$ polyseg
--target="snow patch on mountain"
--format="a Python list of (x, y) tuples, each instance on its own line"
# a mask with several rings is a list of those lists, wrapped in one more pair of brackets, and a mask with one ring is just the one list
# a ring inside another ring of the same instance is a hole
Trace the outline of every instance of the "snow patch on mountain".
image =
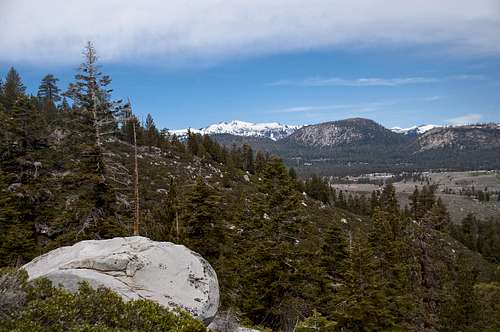
[(396, 133), (407, 135), (420, 135), (432, 129), (442, 127), (441, 125), (425, 124), (427, 125), (413, 126), (408, 128), (394, 127), (390, 128), (390, 130)]
[(254, 123), (236, 120), (228, 122), (221, 122), (199, 129), (187, 129), (171, 130), (170, 133), (182, 137), (186, 136), (188, 131), (189, 130), (193, 133), (204, 135), (205, 134), (209, 135), (222, 134), (229, 134), (239, 136), (265, 137), (276, 141), (290, 135), (303, 126), (298, 126), (286, 125), (275, 122), (267, 123)]

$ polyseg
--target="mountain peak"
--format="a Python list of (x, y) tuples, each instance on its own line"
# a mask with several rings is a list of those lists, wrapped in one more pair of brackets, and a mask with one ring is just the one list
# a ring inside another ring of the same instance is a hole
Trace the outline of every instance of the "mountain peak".
[[(191, 132), (195, 133), (211, 135), (228, 134), (242, 136), (265, 137), (275, 141), (288, 136), (302, 126), (293, 126), (281, 124), (276, 122), (264, 123), (255, 123), (238, 120), (233, 120), (231, 121), (225, 121), (216, 123), (200, 129), (190, 129)], [(182, 129), (178, 130), (169, 131), (181, 137), (187, 134), (188, 129)]]
[(298, 130), (290, 136), (290, 139), (298, 143), (305, 145), (321, 147), (326, 147), (343, 146), (357, 144), (365, 145), (368, 144), (380, 144), (378, 145), (398, 143), (404, 138), (387, 129), (373, 120), (362, 118), (350, 118), (348, 119), (335, 121), (306, 126)]
[(427, 124), (422, 124), (422, 125), (407, 127), (409, 128), (393, 127), (389, 129), (393, 131), (393, 132), (406, 135), (409, 136), (417, 136), (435, 128), (439, 128), (443, 127), (441, 125)]

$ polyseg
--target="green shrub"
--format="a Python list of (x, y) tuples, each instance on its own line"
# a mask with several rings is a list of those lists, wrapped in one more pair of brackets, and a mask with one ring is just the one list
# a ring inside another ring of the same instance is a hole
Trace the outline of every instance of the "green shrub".
[(335, 327), (337, 323), (329, 320), (323, 316), (318, 312), (314, 309), (312, 316), (308, 317), (303, 321), (298, 324), (295, 330), (297, 332), (331, 332), (335, 331)]
[[(204, 325), (186, 312), (181, 310), (171, 311), (149, 300), (137, 300), (126, 302), (117, 294), (106, 288), (93, 289), (86, 283), (81, 283), (79, 289), (76, 293), (70, 293), (63, 289), (53, 287), (50, 281), (46, 279), (38, 279), (31, 283), (26, 283), (21, 275), (20, 281), (11, 293), (19, 293), (21, 287), (23, 293), (11, 308), (16, 307), (15, 311), (2, 309), (3, 316), (0, 317), (0, 331), (48, 331), (53, 332), (62, 331), (159, 331), (194, 332), (206, 331)], [(10, 279), (14, 279), (15, 275), (11, 270), (8, 274)], [(5, 274), (0, 277), (0, 281), (5, 279)]]

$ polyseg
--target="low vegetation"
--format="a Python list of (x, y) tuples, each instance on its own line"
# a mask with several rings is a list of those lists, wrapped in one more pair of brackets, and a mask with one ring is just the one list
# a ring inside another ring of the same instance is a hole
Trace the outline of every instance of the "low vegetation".
[(9, 270), (3, 269), (0, 275), (0, 291), (1, 297), (0, 322), (0, 331), (101, 331), (143, 331), (202, 332), (207, 330), (203, 324), (184, 311), (173, 312), (151, 301), (145, 300), (138, 300), (126, 302), (118, 295), (107, 289), (102, 288), (93, 289), (86, 283), (80, 284), (79, 290), (73, 294), (62, 289), (53, 287), (48, 279), (38, 279), (31, 283), (27, 283), (27, 274), (23, 271)]

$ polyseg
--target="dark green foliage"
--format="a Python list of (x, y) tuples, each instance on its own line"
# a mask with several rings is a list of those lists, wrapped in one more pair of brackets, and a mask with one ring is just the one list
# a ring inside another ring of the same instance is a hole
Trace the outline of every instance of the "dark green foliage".
[(474, 298), (478, 306), (475, 311), (473, 326), (474, 331), (486, 331), (491, 332), (500, 330), (500, 281), (489, 283), (479, 283), (474, 286), (474, 290), (475, 294)]
[(47, 74), (42, 80), (38, 90), (37, 97), (43, 102), (49, 102), (56, 103), (61, 100), (60, 91), (57, 85), (58, 79), (51, 74)]
[(328, 182), (328, 181), (323, 179), (316, 175), (313, 175), (310, 179), (305, 180), (303, 186), (306, 193), (313, 198), (326, 203), (330, 202), (335, 201), (335, 198), (331, 196), (333, 196), (333, 191)]
[(253, 149), (249, 146), (251, 145), (244, 144), (242, 148), (243, 162), (243, 169), (251, 173), (255, 173)]
[[(47, 118), (50, 122), (59, 120), (56, 114), (59, 110), (56, 105), (61, 99), (60, 90), (57, 84), (58, 79), (51, 74), (47, 74), (42, 80), (38, 90), (37, 96), (41, 105), (41, 110), (47, 113)], [(66, 101), (62, 106), (63, 110), (67, 111), (68, 106)]]
[(26, 89), (22, 82), (21, 78), (16, 70), (12, 66), (7, 74), (5, 81), (3, 85), (3, 98), (2, 98), (7, 110), (9, 110), (16, 102), (17, 98), (23, 95)]
[(446, 230), (450, 224), (450, 218), (446, 207), (440, 198), (436, 198), (434, 186), (423, 186), (421, 190), (415, 187), (413, 194), (409, 196), (412, 217), (416, 220), (423, 223), (428, 227), (440, 230)]
[(201, 255), (209, 260), (218, 258), (222, 244), (224, 241), (224, 234), (221, 216), (220, 203), (221, 198), (217, 191), (208, 185), (200, 178), (198, 178), (194, 188), (187, 196), (185, 204), (183, 208), (183, 223), (185, 231), (184, 236), (189, 247), (196, 248)]
[(82, 283), (76, 293), (72, 293), (53, 287), (47, 279), (39, 279), (30, 284), (26, 283), (27, 275), (20, 272), (4, 272), (0, 277), (0, 292), (10, 297), (10, 301), (3, 306), (0, 312), (0, 331), (164, 331), (201, 332), (207, 330), (202, 323), (183, 311), (172, 312), (151, 301), (145, 300), (130, 301), (125, 303), (120, 296), (107, 289), (102, 288), (92, 289), (87, 283)]
[(158, 146), (159, 140), (159, 132), (157, 128), (151, 115), (152, 114), (148, 114), (146, 118), (145, 127), (145, 143), (146, 147), (147, 145), (150, 151), (153, 146)]
[(307, 318), (303, 321), (298, 324), (294, 331), (299, 332), (315, 332), (319, 331), (324, 332), (331, 332), (336, 331), (335, 326), (337, 322), (330, 321), (323, 316), (318, 312), (314, 310), (311, 316)]
[(474, 325), (476, 324), (475, 317), (478, 307), (478, 299), (474, 290), (473, 285), (477, 283), (478, 279), (478, 271), (475, 270), (466, 257), (458, 256), (454, 280), (447, 286), (451, 288), (444, 293), (444, 299), (445, 304), (441, 306), (441, 330), (446, 331), (455, 331), (459, 330), (466, 331), (475, 331)]
[(347, 264), (347, 272), (345, 276), (345, 285), (341, 291), (341, 297), (348, 300), (335, 315), (336, 319), (340, 326), (352, 331), (374, 330), (376, 329), (387, 330), (394, 329), (396, 323), (394, 315), (390, 310), (388, 300), (383, 291), (382, 281), (376, 271), (376, 261), (373, 250), (369, 245), (368, 240), (362, 232), (357, 231), (354, 235)]
[(450, 234), (471, 250), (479, 252), (487, 259), (498, 264), (500, 261), (500, 223), (496, 220), (492, 219), (488, 220), (481, 220), (470, 214), (463, 219), (461, 224), (450, 226)]

